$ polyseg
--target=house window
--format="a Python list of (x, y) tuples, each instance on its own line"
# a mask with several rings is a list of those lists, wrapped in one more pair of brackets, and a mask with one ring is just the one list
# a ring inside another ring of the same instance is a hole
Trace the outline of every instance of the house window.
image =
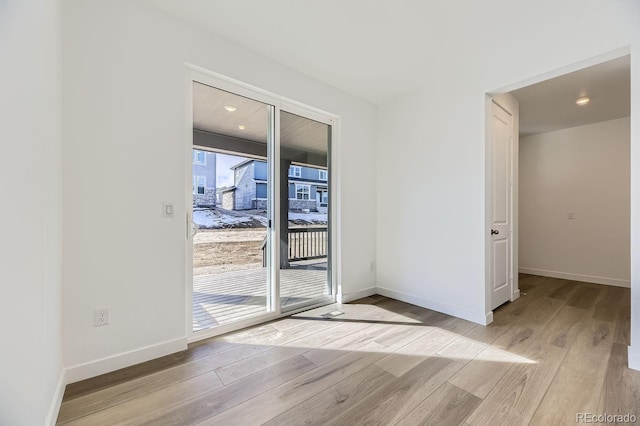
[(310, 198), (310, 185), (301, 185), (297, 184), (295, 185), (296, 193), (296, 199), (301, 200), (309, 200)]
[(292, 177), (301, 177), (302, 174), (301, 171), (302, 168), (299, 166), (290, 166), (289, 171), (289, 176)]
[(194, 174), (193, 179), (193, 194), (205, 194), (206, 180), (206, 176), (195, 176)]
[(206, 165), (206, 155), (205, 151), (193, 150), (193, 164), (200, 165)]
[(328, 171), (326, 170), (319, 170), (319, 180), (327, 181), (328, 177)]

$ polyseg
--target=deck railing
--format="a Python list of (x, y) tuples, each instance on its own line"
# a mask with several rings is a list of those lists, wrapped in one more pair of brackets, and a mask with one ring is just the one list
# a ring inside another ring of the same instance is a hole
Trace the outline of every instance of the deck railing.
[[(293, 261), (317, 259), (327, 257), (327, 227), (307, 227), (305, 228), (290, 228), (288, 231), (288, 260)], [(262, 243), (261, 247), (263, 255), (263, 266), (266, 266), (266, 236)]]
[(288, 241), (289, 261), (303, 260), (307, 260), (327, 257), (327, 227), (309, 227), (307, 228), (293, 228), (288, 230)]

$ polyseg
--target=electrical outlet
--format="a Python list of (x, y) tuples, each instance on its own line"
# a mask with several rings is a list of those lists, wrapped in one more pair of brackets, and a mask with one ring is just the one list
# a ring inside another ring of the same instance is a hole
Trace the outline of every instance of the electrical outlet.
[(107, 325), (109, 324), (109, 308), (104, 308), (100, 309), (95, 309), (94, 312), (94, 325), (95, 327)]

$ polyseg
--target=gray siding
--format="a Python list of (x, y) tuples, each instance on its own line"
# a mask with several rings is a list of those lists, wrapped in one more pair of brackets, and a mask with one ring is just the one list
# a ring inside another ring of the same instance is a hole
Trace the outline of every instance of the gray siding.
[(240, 210), (253, 209), (253, 201), (256, 197), (256, 184), (254, 179), (255, 167), (255, 162), (252, 161), (241, 167), (235, 169), (234, 174), (234, 184), (236, 188), (235, 193), (235, 209)]
[(216, 154), (204, 151), (194, 149), (194, 153), (204, 153), (204, 164), (197, 164), (194, 155), (193, 162), (192, 182), (193, 181), (197, 182), (197, 177), (202, 175), (205, 179), (205, 188), (204, 193), (199, 193), (197, 189), (194, 191), (193, 198), (193, 205), (215, 205), (216, 201), (215, 197), (216, 189)]

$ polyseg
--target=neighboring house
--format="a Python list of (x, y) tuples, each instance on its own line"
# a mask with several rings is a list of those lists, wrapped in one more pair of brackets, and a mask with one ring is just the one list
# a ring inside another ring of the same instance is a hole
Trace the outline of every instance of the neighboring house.
[(216, 154), (210, 152), (194, 149), (193, 152), (193, 168), (192, 177), (193, 199), (193, 205), (216, 206)]
[[(224, 191), (222, 199), (223, 208), (238, 210), (255, 209), (267, 209), (267, 162), (249, 159), (230, 168), (234, 171), (234, 187)], [(327, 170), (294, 165), (289, 168), (289, 181), (288, 185), (289, 199), (289, 209), (293, 210), (327, 212), (328, 202), (328, 174)]]

